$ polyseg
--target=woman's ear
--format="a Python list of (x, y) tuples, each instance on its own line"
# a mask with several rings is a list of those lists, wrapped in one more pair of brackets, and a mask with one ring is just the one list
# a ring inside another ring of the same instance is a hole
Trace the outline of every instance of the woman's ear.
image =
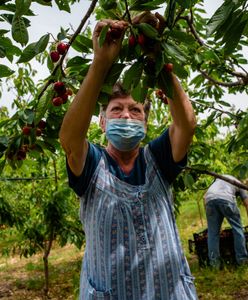
[(106, 130), (106, 119), (101, 113), (100, 118), (99, 124), (102, 130), (102, 132), (105, 132)]

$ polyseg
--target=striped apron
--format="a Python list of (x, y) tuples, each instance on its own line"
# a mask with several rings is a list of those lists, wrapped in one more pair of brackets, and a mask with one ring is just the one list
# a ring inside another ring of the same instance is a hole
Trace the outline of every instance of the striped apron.
[(109, 172), (108, 162), (104, 152), (85, 194), (81, 199), (80, 215), (86, 236), (86, 246), (80, 280), (80, 300), (176, 300), (196, 300), (197, 298), (192, 276), (181, 246), (173, 212), (172, 197), (168, 183), (162, 180), (148, 146), (144, 150), (146, 165), (146, 177), (144, 185), (135, 186), (122, 181)]

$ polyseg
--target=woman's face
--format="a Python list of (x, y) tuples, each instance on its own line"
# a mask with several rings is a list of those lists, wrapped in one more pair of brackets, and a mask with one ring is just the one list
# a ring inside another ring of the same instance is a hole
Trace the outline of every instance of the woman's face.
[(135, 102), (131, 96), (128, 96), (124, 98), (116, 98), (111, 100), (108, 105), (106, 109), (106, 119), (121, 118), (130, 119), (134, 119), (142, 121), (145, 121), (145, 114), (143, 105), (144, 104)]

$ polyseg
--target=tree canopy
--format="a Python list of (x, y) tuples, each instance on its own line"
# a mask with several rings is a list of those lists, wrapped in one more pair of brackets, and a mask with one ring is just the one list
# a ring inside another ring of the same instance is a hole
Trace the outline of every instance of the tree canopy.
[[(231, 96), (240, 93), (246, 94), (248, 83), (247, 60), (242, 51), (248, 45), (248, 1), (240, 0), (225, 0), (209, 19), (206, 15), (204, 5), (208, 0), (149, 0), (91, 0), (88, 10), (84, 12), (76, 30), (61, 28), (56, 37), (46, 32), (41, 36), (37, 36), (36, 42), (29, 43), (29, 31), (32, 26), (32, 18), (36, 13), (32, 8), (33, 3), (50, 7), (58, 6), (59, 10), (69, 12), (73, 4), (84, 2), (77, 0), (50, 1), (40, 0), (0, 0), (0, 20), (5, 26), (0, 31), (0, 57), (9, 63), (0, 64), (0, 83), (2, 88), (11, 83), (16, 95), (13, 104), (16, 113), (10, 117), (6, 109), (1, 108), (0, 134), (0, 172), (8, 165), (16, 169), (29, 159), (38, 159), (40, 155), (56, 154), (59, 148), (58, 133), (64, 114), (83, 80), (92, 61), (92, 29), (87, 22), (91, 16), (98, 20), (103, 18), (124, 19), (130, 24), (123, 40), (121, 53), (107, 76), (99, 98), (99, 104), (105, 102), (112, 85), (117, 79), (122, 78), (125, 87), (133, 89), (133, 98), (143, 103), (147, 97), (152, 100), (151, 113), (151, 136), (161, 129), (168, 114), (168, 108), (156, 92), (161, 80), (166, 86), (166, 96), (170, 98), (171, 90), (165, 67), (172, 63), (174, 72), (181, 81), (193, 104), (198, 120), (198, 124), (191, 152), (189, 164), (195, 171), (188, 169), (188, 175), (194, 180), (192, 173), (209, 171), (220, 172), (213, 160), (212, 153), (216, 138), (221, 139), (221, 128), (225, 128), (226, 141), (222, 143), (227, 153), (235, 152), (240, 159), (231, 171), (243, 179), (247, 178), (248, 170), (247, 154), (248, 138), (248, 113), (232, 106), (223, 96), (227, 94)], [(37, 85), (32, 78), (38, 73), (31, 65), (35, 59), (48, 69), (50, 76), (40, 79)], [(155, 25), (147, 17), (147, 12), (156, 13), (158, 21)], [(108, 36), (109, 28), (104, 28), (99, 39), (100, 45)], [(142, 16), (140, 23), (135, 22), (137, 15)], [(100, 111), (97, 105), (95, 115)], [(92, 135), (88, 139), (95, 139)]]

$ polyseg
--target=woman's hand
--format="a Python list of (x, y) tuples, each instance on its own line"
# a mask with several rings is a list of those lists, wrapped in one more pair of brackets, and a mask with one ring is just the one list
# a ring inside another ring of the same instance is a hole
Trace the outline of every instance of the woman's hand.
[[(108, 67), (111, 66), (116, 59), (120, 51), (125, 31), (128, 26), (128, 23), (124, 21), (105, 19), (107, 20), (102, 20), (97, 23), (94, 30), (93, 35), (93, 43), (94, 57), (94, 61), (99, 63), (104, 64)], [(102, 30), (107, 25), (110, 27), (106, 35), (106, 38), (102, 46), (100, 48), (99, 41), (99, 37)]]

